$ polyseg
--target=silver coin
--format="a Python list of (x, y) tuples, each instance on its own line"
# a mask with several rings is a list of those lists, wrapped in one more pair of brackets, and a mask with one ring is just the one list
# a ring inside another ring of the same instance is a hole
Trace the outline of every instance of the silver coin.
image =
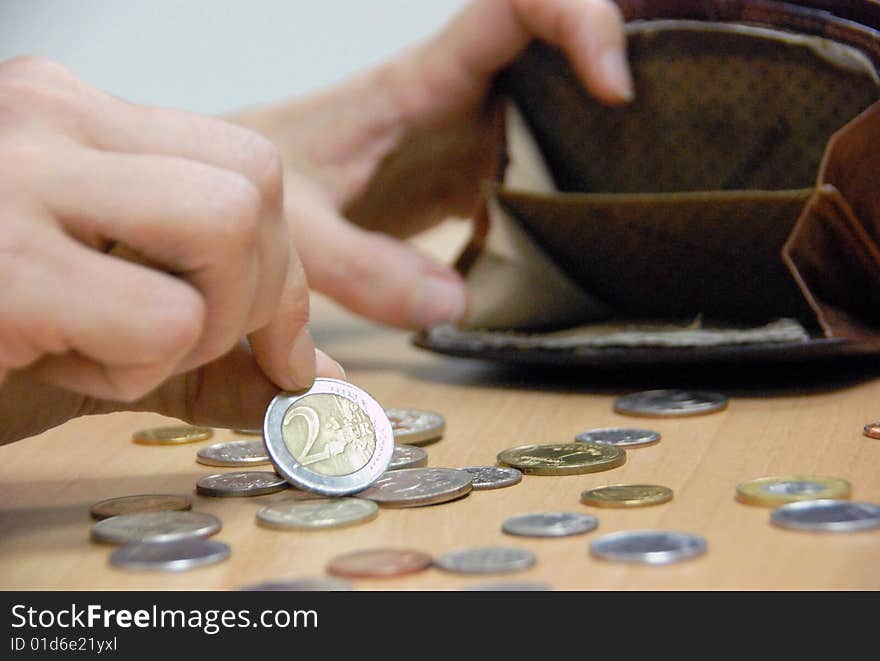
[(357, 494), (359, 498), (373, 500), (383, 507), (414, 507), (441, 503), (460, 498), (472, 490), (471, 475), (464, 471), (447, 468), (415, 468), (391, 471), (385, 474), (367, 489)]
[(401, 469), (423, 467), (427, 465), (428, 457), (427, 452), (421, 448), (416, 446), (401, 444), (396, 444), (393, 452), (392, 459), (387, 470), (397, 470)]
[(314, 578), (309, 578), (269, 581), (257, 584), (250, 585), (240, 588), (241, 591), (350, 591), (354, 589), (352, 584), (348, 581), (344, 579), (335, 577), (316, 577)]
[(118, 515), (96, 522), (91, 529), (91, 536), (96, 541), (115, 544), (125, 544), (139, 542), (170, 542), (210, 536), (219, 532), (222, 526), (221, 521), (215, 516), (207, 513), (188, 511), (158, 511)]
[(391, 461), (395, 441), (390, 423), (381, 406), (366, 392), (347, 382), (335, 379), (318, 378), (309, 390), (301, 393), (282, 392), (273, 399), (266, 412), (264, 423), (264, 437), (270, 457), (278, 472), (294, 486), (329, 496), (341, 496), (357, 492), (367, 487), (383, 474)]
[(138, 543), (125, 545), (114, 551), (110, 557), (110, 564), (125, 569), (137, 569), (171, 571), (183, 571), (223, 561), (229, 557), (231, 550), (227, 544), (213, 540), (196, 539), (162, 543)]
[(256, 515), (258, 522), (269, 527), (288, 529), (320, 529), (337, 528), (369, 521), (377, 517), (378, 507), (375, 502), (358, 498), (340, 498), (336, 499), (309, 500), (286, 499), (268, 505), (259, 510)]
[(437, 440), (442, 437), (445, 430), (445, 419), (435, 412), (417, 409), (391, 409), (384, 410), (392, 426), (395, 442), (413, 445), (422, 445)]
[(263, 430), (259, 428), (240, 428), (231, 430), (235, 433), (243, 435), (263, 436)]
[(599, 428), (583, 432), (575, 436), (575, 440), (579, 442), (591, 442), (624, 447), (637, 447), (655, 444), (661, 440), (660, 434), (652, 430), (633, 428)]
[(255, 440), (251, 441), (239, 440), (214, 444), (200, 449), (197, 453), (197, 460), (200, 464), (215, 466), (248, 466), (266, 464), (272, 464), (262, 440)]
[(449, 572), (474, 574), (475, 573), (501, 573), (519, 571), (530, 568), (536, 561), (535, 555), (530, 551), (522, 549), (501, 547), (478, 547), (451, 551), (440, 556), (435, 563), (439, 568)]
[(871, 529), (880, 527), (880, 505), (864, 502), (830, 499), (795, 501), (772, 510), (771, 523), (785, 528), (811, 531), (850, 532)]
[(728, 406), (728, 398), (723, 394), (705, 391), (665, 390), (650, 390), (631, 394), (618, 398), (614, 404), (614, 410), (619, 413), (637, 416), (654, 417), (676, 417), (703, 414), (722, 410)]
[(216, 497), (244, 497), (264, 495), (284, 490), (289, 487), (288, 483), (276, 473), (267, 471), (242, 471), (216, 474), (200, 478), (197, 483), (196, 490), (200, 495)]
[(593, 556), (606, 560), (653, 565), (664, 565), (695, 557), (705, 552), (707, 547), (706, 541), (701, 537), (692, 534), (670, 531), (642, 530), (640, 531), (625, 531), (604, 535), (593, 542), (590, 547), (590, 551)]
[(520, 515), (506, 519), (502, 525), (503, 532), (516, 536), (539, 537), (561, 537), (582, 534), (594, 530), (598, 525), (598, 520), (592, 515), (570, 512), (546, 512)]
[(517, 582), (510, 582), (508, 583), (490, 583), (474, 585), (466, 587), (465, 590), (472, 591), (551, 591), (552, 589), (549, 585), (541, 583)]
[(472, 484), (474, 490), (488, 490), (501, 488), (511, 486), (520, 483), (522, 479), (522, 471), (511, 467), (483, 466), (475, 466), (461, 469), (467, 472), (472, 476)]

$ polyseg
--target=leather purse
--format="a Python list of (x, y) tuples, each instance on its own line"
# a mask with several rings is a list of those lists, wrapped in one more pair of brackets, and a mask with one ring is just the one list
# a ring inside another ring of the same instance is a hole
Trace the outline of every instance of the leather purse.
[(560, 51), (538, 41), (497, 78), (496, 90), (505, 100), (503, 139), (496, 180), (486, 183), (470, 241), (456, 263), (472, 293), (469, 313), (461, 325), (435, 327), (414, 338), (417, 345), (440, 353), (521, 364), (557, 366), (646, 365), (756, 361), (787, 362), (880, 352), (880, 4), (874, 0), (775, 2), (764, 0), (621, 0), (636, 94), (634, 102), (620, 107), (602, 106), (585, 92)]

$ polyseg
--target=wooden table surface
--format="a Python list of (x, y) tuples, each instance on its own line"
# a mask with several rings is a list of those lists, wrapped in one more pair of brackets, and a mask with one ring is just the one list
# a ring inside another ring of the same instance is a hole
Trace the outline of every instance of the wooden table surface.
[[(130, 441), (133, 430), (173, 422), (154, 414), (126, 413), (77, 419), (42, 435), (0, 448), (0, 589), (231, 589), (266, 580), (322, 575), (327, 562), (336, 555), (360, 549), (391, 547), (420, 549), (436, 556), (456, 548), (489, 545), (532, 549), (538, 560), (531, 570), (503, 576), (463, 576), (432, 569), (404, 578), (353, 581), (356, 589), (451, 590), (488, 582), (519, 581), (546, 583), (556, 590), (617, 589), (880, 589), (880, 530), (846, 534), (822, 534), (783, 530), (769, 524), (769, 509), (736, 503), (733, 493), (738, 482), (761, 476), (796, 473), (839, 476), (852, 482), (854, 499), (880, 503), (880, 441), (862, 436), (862, 425), (880, 417), (880, 370), (862, 365), (836, 365), (802, 369), (591, 372), (529, 374), (481, 362), (442, 357), (412, 347), (408, 333), (372, 325), (318, 299), (314, 307), (314, 333), (319, 343), (344, 365), (350, 379), (388, 407), (413, 407), (438, 411), (448, 419), (445, 438), (426, 447), (430, 466), (492, 465), (499, 450), (521, 444), (571, 441), (580, 430), (606, 426), (648, 426), (662, 433), (660, 444), (629, 450), (626, 465), (603, 473), (563, 477), (527, 476), (515, 487), (474, 493), (456, 502), (422, 508), (382, 510), (373, 522), (344, 529), (314, 532), (273, 531), (255, 525), (255, 511), (285, 494), (248, 498), (209, 498), (193, 494), (198, 477), (225, 470), (195, 463), (198, 447), (239, 436), (219, 429), (211, 441), (173, 447), (141, 446)], [(230, 543), (233, 555), (224, 563), (177, 574), (118, 570), (108, 564), (111, 547), (89, 541), (89, 505), (101, 499), (139, 493), (190, 493), (194, 509), (212, 513), (224, 521), (217, 539)], [(588, 543), (606, 532), (649, 528), (687, 531), (705, 536), (709, 551), (700, 558), (661, 568), (610, 564), (588, 556)], [(651, 420), (628, 418), (611, 411), (614, 396), (634, 389), (694, 384), (724, 391), (732, 397), (728, 410), (695, 418)], [(501, 533), (502, 520), (515, 514), (553, 510), (593, 513), (600, 527), (589, 534), (559, 539), (522, 539)], [(606, 484), (647, 482), (670, 486), (676, 494), (672, 502), (654, 507), (620, 510), (592, 508), (578, 502), (583, 489)], [(451, 224), (423, 240), (422, 247), (444, 256), (462, 239), (461, 227)]]

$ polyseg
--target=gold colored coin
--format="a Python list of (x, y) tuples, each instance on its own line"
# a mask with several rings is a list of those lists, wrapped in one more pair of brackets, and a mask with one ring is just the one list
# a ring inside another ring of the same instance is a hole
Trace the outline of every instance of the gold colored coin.
[(148, 445), (176, 445), (202, 441), (210, 439), (213, 435), (213, 430), (209, 428), (184, 425), (175, 425), (136, 431), (131, 439), (136, 443)]
[(736, 487), (736, 499), (745, 504), (768, 507), (777, 507), (791, 502), (821, 499), (848, 499), (852, 491), (850, 483), (840, 478), (804, 475), (790, 475), (788, 476), (764, 477), (741, 483)]
[(673, 497), (673, 490), (662, 485), (640, 484), (619, 484), (600, 487), (584, 491), (581, 495), (581, 502), (585, 504), (599, 507), (620, 508), (637, 507), (655, 505), (669, 502)]
[(499, 463), (516, 468), (525, 473), (537, 475), (564, 475), (579, 474), (603, 471), (623, 465), (626, 460), (626, 452), (619, 447), (588, 442), (521, 446), (505, 450), (498, 454), (497, 459)]

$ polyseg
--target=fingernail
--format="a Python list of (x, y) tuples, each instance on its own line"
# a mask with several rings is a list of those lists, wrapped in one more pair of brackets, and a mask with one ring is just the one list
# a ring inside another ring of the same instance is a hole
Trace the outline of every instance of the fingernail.
[(320, 349), (315, 349), (317, 366), (316, 371), (317, 375), (326, 377), (346, 379), (346, 372), (339, 362), (336, 361)]
[(411, 321), (416, 327), (425, 328), (441, 323), (454, 323), (460, 320), (465, 313), (467, 298), (466, 291), (462, 283), (453, 279), (437, 276), (426, 276), (420, 282), (412, 312)]
[(299, 389), (310, 388), (314, 381), (316, 373), (316, 366), (315, 345), (307, 327), (303, 327), (295, 338), (288, 359), (288, 368), (292, 380)]
[(601, 64), (602, 73), (606, 80), (622, 98), (627, 101), (631, 101), (634, 97), (633, 83), (630, 72), (628, 61), (623, 51), (617, 48), (610, 48), (602, 55)]

